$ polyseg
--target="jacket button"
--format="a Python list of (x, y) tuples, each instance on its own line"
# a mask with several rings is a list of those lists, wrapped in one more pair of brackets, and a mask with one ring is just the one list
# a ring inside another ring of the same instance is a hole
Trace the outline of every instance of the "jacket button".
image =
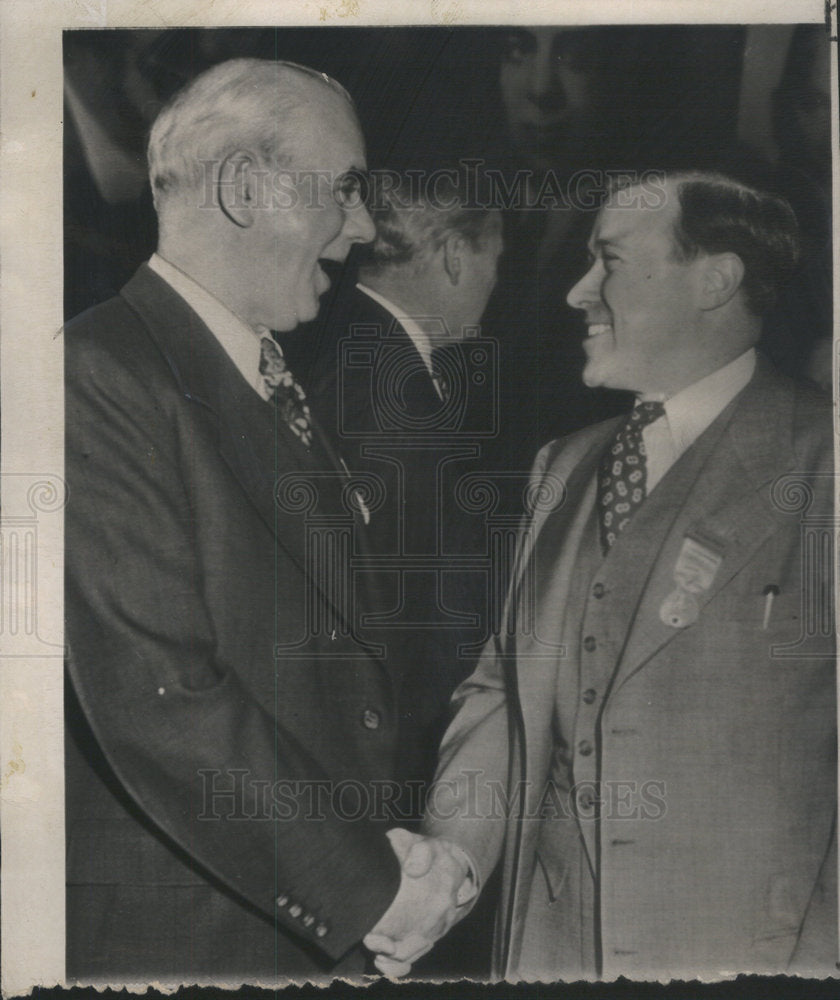
[(362, 720), (364, 727), (370, 730), (375, 730), (379, 728), (381, 723), (381, 716), (379, 712), (374, 709), (367, 708), (363, 713)]
[(583, 647), (587, 652), (591, 652), (595, 650), (597, 645), (597, 642), (594, 636), (589, 635), (584, 638), (583, 643)]
[(600, 599), (604, 596), (605, 592), (605, 587), (603, 583), (599, 582), (594, 584), (592, 593), (596, 599)]
[(584, 691), (582, 695), (582, 700), (587, 704), (592, 704), (595, 700), (597, 696), (595, 689), (589, 688)]
[(581, 756), (588, 756), (592, 754), (593, 748), (590, 742), (586, 740), (581, 740), (578, 745), (578, 751)]
[(326, 936), (329, 932), (329, 928), (327, 924), (323, 923), (319, 923), (315, 929), (315, 933), (318, 938), (322, 938)]
[(276, 898), (276, 904), (278, 908), (284, 908), (288, 905), (289, 901), (288, 895), (282, 894)]
[(302, 910), (302, 905), (295, 903), (289, 907), (288, 913), (294, 918), (299, 917), (303, 911)]
[(589, 812), (594, 808), (595, 802), (595, 796), (593, 790), (586, 789), (581, 791), (577, 800), (578, 808), (584, 812)]
[(302, 919), (303, 925), (308, 928), (315, 922), (315, 918), (310, 914), (306, 914)]

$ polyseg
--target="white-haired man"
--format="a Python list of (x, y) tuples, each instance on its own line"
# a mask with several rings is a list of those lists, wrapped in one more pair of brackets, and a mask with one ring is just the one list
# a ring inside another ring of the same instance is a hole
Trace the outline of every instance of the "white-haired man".
[(272, 981), (362, 970), (360, 940), (389, 907), (403, 882), (395, 853), (407, 854), (410, 836), (392, 835), (392, 851), (368, 794), (390, 778), (396, 740), (395, 677), (354, 639), (353, 609), (338, 601), (340, 578), (313, 575), (313, 548), (301, 517), (300, 496), (313, 499), (309, 514), (361, 524), (370, 515), (312, 418), (306, 398), (270, 334), (313, 318), (328, 283), (319, 261), (343, 261), (353, 243), (371, 240), (374, 228), (359, 195), (358, 172), (365, 169), (364, 145), (351, 101), (339, 84), (303, 66), (235, 59), (196, 77), (158, 116), (149, 139), (150, 174), (159, 221), (159, 250), (116, 297), (80, 316), (66, 326), (67, 542), (68, 741), (67, 746), (67, 977), (85, 981)]

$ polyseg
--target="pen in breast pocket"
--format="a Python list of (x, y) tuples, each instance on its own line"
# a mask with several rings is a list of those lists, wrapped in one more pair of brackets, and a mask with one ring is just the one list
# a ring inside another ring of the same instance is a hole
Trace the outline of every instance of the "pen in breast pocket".
[(765, 598), (764, 615), (763, 619), (762, 630), (767, 630), (769, 624), (773, 602), (775, 597), (779, 595), (780, 591), (779, 587), (774, 584), (768, 584), (763, 591)]

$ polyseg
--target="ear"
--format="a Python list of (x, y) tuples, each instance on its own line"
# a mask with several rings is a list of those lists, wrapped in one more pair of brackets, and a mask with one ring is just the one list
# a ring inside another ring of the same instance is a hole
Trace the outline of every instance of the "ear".
[(220, 169), (217, 188), (220, 208), (229, 219), (241, 228), (248, 228), (254, 224), (254, 212), (257, 205), (258, 185), (258, 175), (254, 156), (246, 151), (238, 150), (225, 158)]
[(701, 308), (709, 310), (721, 307), (730, 301), (742, 286), (744, 274), (744, 263), (737, 254), (730, 252), (724, 252), (716, 254), (711, 254), (703, 259), (700, 291), (701, 299)]
[(464, 257), (465, 241), (458, 233), (451, 233), (445, 240), (443, 246), (443, 260), (444, 268), (452, 285), (458, 285), (464, 264)]

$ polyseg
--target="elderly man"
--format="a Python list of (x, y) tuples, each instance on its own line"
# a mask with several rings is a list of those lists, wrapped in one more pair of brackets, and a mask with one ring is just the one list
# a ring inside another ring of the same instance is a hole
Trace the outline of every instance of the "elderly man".
[[(503, 859), (504, 875), (495, 971), (510, 979), (712, 977), (741, 971), (830, 974), (836, 957), (836, 716), (832, 574), (833, 491), (831, 401), (775, 372), (753, 349), (776, 290), (792, 275), (797, 249), (795, 221), (786, 203), (716, 175), (681, 173), (659, 187), (616, 190), (600, 212), (590, 241), (591, 268), (569, 293), (569, 302), (586, 314), (586, 383), (630, 390), (638, 397), (632, 413), (546, 446), (534, 467), (535, 510), (521, 540), (518, 573), (510, 594), (510, 626), (489, 645), (476, 671), (456, 693), (457, 714), (448, 732), (427, 819), (428, 831), (451, 838), (471, 854), (479, 882)], [(370, 942), (381, 950), (380, 967), (399, 974), (428, 941), (384, 936)], [(452, 907), (441, 916), (441, 927), (459, 916)]]
[[(237, 59), (209, 69), (184, 89), (157, 117), (149, 141), (150, 175), (159, 222), (159, 250), (119, 294), (66, 326), (68, 731), (67, 760), (67, 978), (87, 981), (272, 981), (362, 970), (361, 937), (404, 892), (398, 861), (413, 843), (408, 834), (391, 834), (392, 851), (368, 791), (391, 777), (397, 739), (395, 676), (354, 638), (355, 608), (340, 600), (340, 580), (318, 572), (298, 499), (306, 496), (310, 514), (362, 529), (371, 514), (314, 421), (305, 397), (270, 334), (314, 317), (328, 282), (319, 260), (343, 261), (353, 243), (371, 240), (374, 227), (358, 195), (365, 150), (352, 103), (342, 88), (323, 74), (292, 64)], [(436, 844), (412, 864), (411, 893), (424, 887), (426, 874), (449, 896), (464, 870), (444, 860)]]

